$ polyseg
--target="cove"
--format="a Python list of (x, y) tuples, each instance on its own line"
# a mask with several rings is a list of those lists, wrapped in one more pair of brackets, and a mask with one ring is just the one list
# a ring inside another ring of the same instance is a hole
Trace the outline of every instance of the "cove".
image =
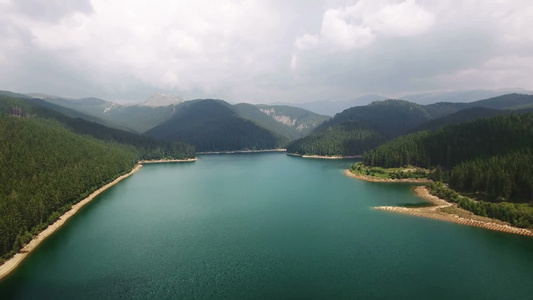
[(282, 153), (205, 155), (195, 162), (146, 165), (138, 172), (109, 189), (85, 207), (57, 232), (46, 240), (11, 274), (0, 282), (0, 299), (220, 299), (358, 299), (528, 299), (533, 293), (533, 239), (440, 221), (373, 210), (373, 206), (422, 204), (423, 200), (413, 196), (410, 184), (387, 184), (358, 181), (342, 174), (355, 160), (323, 160), (289, 157)]

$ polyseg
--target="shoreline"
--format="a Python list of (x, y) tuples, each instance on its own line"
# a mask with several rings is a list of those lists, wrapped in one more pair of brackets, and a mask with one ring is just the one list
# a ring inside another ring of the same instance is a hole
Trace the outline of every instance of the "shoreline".
[(82, 200), (72, 206), (72, 208), (59, 217), (56, 221), (48, 226), (48, 227), (32, 238), (30, 242), (26, 244), (23, 248), (12, 257), (6, 260), (0, 267), (0, 280), (9, 274), (18, 267), (18, 266), (26, 257), (30, 253), (37, 248), (39, 244), (61, 227), (84, 206), (91, 201), (97, 196), (115, 184), (137, 172), (142, 168), (142, 164), (138, 163), (129, 173), (127, 173), (118, 177), (112, 181), (101, 187)]
[(292, 156), (305, 158), (320, 159), (347, 159), (362, 158), (362, 155), (346, 156), (331, 156), (311, 155), (305, 155), (294, 153), (287, 153), (288, 156)]
[(417, 179), (413, 178), (398, 179), (382, 178), (378, 178), (370, 176), (359, 174), (355, 174), (348, 169), (344, 171), (344, 172), (346, 176), (369, 182), (393, 183), (429, 183), (433, 182), (432, 180), (424, 178)]
[(479, 216), (460, 208), (455, 204), (446, 201), (430, 194), (426, 186), (419, 186), (414, 189), (415, 195), (434, 204), (434, 206), (428, 207), (411, 208), (407, 207), (387, 206), (372, 207), (375, 209), (416, 216), (434, 219), (451, 222), (464, 225), (472, 226), (495, 231), (533, 237), (533, 229), (530, 229), (515, 227), (505, 222), (495, 219)]
[(253, 150), (244, 150), (224, 151), (204, 152), (196, 152), (197, 155), (201, 155), (220, 154), (238, 154), (255, 153), (274, 152), (286, 152), (286, 149), (282, 148), (275, 148), (277, 149), (273, 149)]
[(143, 164), (147, 164), (164, 163), (183, 162), (193, 162), (198, 160), (198, 158), (196, 156), (195, 158), (185, 159), (170, 159), (152, 160), (140, 160), (138, 163), (142, 165)]
[[(409, 215), (434, 219), (444, 221), (496, 231), (533, 237), (533, 229), (520, 228), (513, 226), (508, 223), (495, 219), (476, 215), (471, 212), (458, 207), (457, 204), (451, 203), (436, 196), (430, 194), (429, 189), (425, 186), (417, 186), (414, 190), (415, 195), (433, 204), (433, 206), (427, 207), (412, 207), (390, 206), (381, 206), (373, 207), (373, 209), (381, 210)], [(353, 173), (349, 170), (345, 170), (345, 175), (361, 180), (373, 182), (400, 182), (423, 183), (427, 183), (432, 181), (415, 181), (407, 179), (381, 179)]]

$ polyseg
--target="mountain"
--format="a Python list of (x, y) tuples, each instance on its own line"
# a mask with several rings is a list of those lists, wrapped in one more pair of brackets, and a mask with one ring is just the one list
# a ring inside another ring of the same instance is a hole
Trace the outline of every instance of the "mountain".
[(268, 130), (257, 125), (253, 122), (243, 118), (234, 110), (230, 104), (221, 100), (205, 99), (185, 102), (178, 106), (175, 114), (168, 120), (145, 132), (146, 135), (165, 141), (184, 141), (195, 146), (197, 151), (228, 151), (249, 149), (249, 150), (278, 148), (281, 138)]
[(16, 94), (0, 95), (0, 208), (0, 262), (15, 253), (35, 235), (52, 223), (73, 205), (103, 185), (123, 174), (129, 172), (140, 159), (189, 158), (195, 156), (194, 148), (184, 143), (166, 143), (147, 137), (105, 126), (79, 118), (73, 118), (51, 109), (54, 105), (35, 98), (26, 98)]
[[(0, 95), (0, 112), (9, 114), (12, 111), (17, 111), (22, 116), (50, 120), (56, 122), (76, 134), (93, 137), (99, 140), (121, 144), (134, 147), (140, 159), (144, 160), (151, 159), (174, 158), (174, 159), (195, 157), (194, 149), (189, 145), (182, 143), (176, 143), (170, 144), (159, 141), (149, 137), (118, 129), (108, 127), (96, 122), (88, 121), (86, 118), (74, 117), (61, 113), (61, 110), (71, 111), (66, 108), (60, 106), (57, 112), (55, 105), (41, 100), (32, 98), (18, 99)], [(74, 111), (73, 114), (78, 113)]]
[(431, 120), (420, 125), (411, 130), (410, 132), (416, 132), (426, 130), (433, 130), (449, 125), (460, 124), (479, 119), (490, 118), (501, 115), (506, 115), (514, 113), (526, 112), (533, 111), (533, 108), (529, 109), (514, 110), (504, 109), (495, 109), (480, 107), (474, 107), (461, 110), (457, 112), (437, 119)]
[[(435, 180), (442, 180), (447, 184), (434, 184), (431, 188), (438, 196), (457, 203), (460, 207), (471, 211), (476, 214), (499, 219), (517, 226), (533, 228), (533, 146), (533, 113), (517, 113), (513, 110), (511, 114), (482, 119), (455, 125), (451, 125), (432, 131), (424, 131), (400, 137), (363, 154), (363, 164), (377, 171), (376, 167), (389, 168), (411, 166), (435, 169), (430, 176)], [(455, 190), (478, 200), (474, 201), (460, 195)]]
[(140, 104), (140, 105), (154, 107), (176, 105), (182, 102), (186, 101), (186, 99), (180, 96), (176, 95), (171, 95), (159, 93), (156, 93)]
[(53, 96), (38, 94), (30, 94), (35, 97), (38, 97), (47, 102), (75, 110), (84, 114), (100, 120), (106, 125), (122, 129), (126, 128), (137, 133), (141, 133), (169, 119), (171, 115), (175, 112), (175, 105), (163, 106), (129, 105), (123, 105), (108, 101), (96, 98), (71, 99)]
[(303, 139), (295, 141), (287, 146), (287, 151), (293, 153), (332, 156), (348, 156), (361, 154), (392, 138), (404, 134), (410, 129), (433, 118), (432, 114), (420, 105), (401, 100), (387, 100), (383, 101), (377, 101), (365, 106), (354, 107), (344, 111), (317, 127), (313, 133)]
[(328, 116), (333, 116), (337, 113), (354, 106), (361, 106), (366, 105), (374, 101), (382, 100), (386, 100), (388, 98), (378, 95), (366, 95), (358, 97), (352, 99), (339, 101), (321, 101), (301, 103), (274, 103), (271, 105), (280, 105), (296, 107), (302, 108), (308, 110), (317, 114)]
[(466, 107), (482, 107), (496, 109), (520, 109), (529, 108), (533, 106), (533, 95), (525, 94), (521, 94), (513, 93), (487, 99), (473, 102), (466, 104)]
[[(476, 101), (514, 93), (532, 95), (533, 91), (516, 88), (514, 89), (485, 90), (469, 90), (445, 92), (409, 94), (394, 98), (424, 105), (432, 104), (441, 102), (462, 103), (470, 103)], [(322, 101), (299, 103), (273, 103), (279, 105), (288, 105), (303, 108), (322, 115), (332, 116), (349, 108), (356, 106), (363, 106), (371, 103), (375, 101), (386, 100), (390, 98), (372, 94), (358, 97), (349, 100), (339, 101)]]
[(88, 136), (76, 134), (55, 119), (44, 116), (41, 112), (51, 112), (18, 99), (5, 96), (0, 96), (0, 176), (0, 260), (7, 258), (15, 253), (36, 234), (53, 222), (74, 204), (88, 195), (94, 190), (124, 173), (130, 171), (138, 159), (138, 154), (133, 147), (112, 142), (104, 142)]
[(292, 141), (305, 136), (311, 132), (316, 127), (329, 118), (329, 117), (316, 114), (310, 111), (296, 107), (277, 105), (255, 105), (243, 103), (233, 105), (233, 109), (242, 117), (249, 120), (262, 127), (283, 137), (288, 141)]
[[(465, 109), (481, 107), (496, 109), (514, 109), (526, 107), (533, 104), (533, 95), (510, 94), (468, 103), (438, 103), (427, 105), (422, 105), (402, 100), (393, 100), (377, 101), (365, 106), (354, 107), (339, 113), (333, 118), (320, 125), (308, 136), (300, 140), (295, 141), (287, 146), (287, 150), (292, 153), (324, 155), (328, 156), (335, 155), (349, 156), (361, 154), (383, 142), (405, 134), (427, 122), (451, 115)], [(463, 117), (467, 120), (476, 116), (463, 113), (442, 122), (457, 123), (461, 121), (457, 119)], [(437, 126), (440, 121), (435, 121), (434, 125), (427, 126)]]
[(470, 90), (446, 92), (428, 93), (405, 95), (398, 98), (419, 104), (423, 104), (423, 105), (441, 102), (459, 102), (468, 103), (484, 99), (492, 98), (508, 94), (517, 93), (528, 94), (532, 94), (532, 91), (528, 91), (521, 89), (501, 89), (497, 90)]
[[(146, 101), (140, 104), (130, 105), (122, 105), (96, 98), (69, 99), (42, 94), (32, 94), (34, 101), (39, 101), (53, 109), (72, 116), (82, 118), (117, 128), (129, 130), (135, 132), (145, 132), (168, 120), (179, 110), (188, 106), (190, 101), (183, 101), (182, 97), (173, 95), (155, 94)], [(272, 132), (276, 137), (280, 145), (284, 145), (291, 141), (306, 135), (329, 117), (316, 114), (300, 108), (284, 106), (255, 105), (243, 103), (228, 106), (241, 117), (254, 123)]]
[[(183, 105), (189, 102), (177, 95), (166, 95), (158, 93), (152, 96), (141, 104), (123, 105), (95, 98), (70, 99), (40, 94), (32, 94), (33, 97), (37, 97), (49, 103), (81, 113), (83, 118), (117, 128), (130, 130), (134, 132), (143, 133), (170, 119)], [(242, 103), (231, 106), (235, 111), (245, 119), (249, 120), (273, 132), (284, 140), (283, 144), (306, 135), (318, 125), (328, 118), (303, 109), (286, 106), (253, 105)]]

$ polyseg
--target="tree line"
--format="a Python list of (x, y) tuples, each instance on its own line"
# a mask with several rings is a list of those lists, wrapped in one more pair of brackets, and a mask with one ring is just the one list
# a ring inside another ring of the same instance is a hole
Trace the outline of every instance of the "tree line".
[(348, 121), (333, 126), (295, 141), (286, 147), (289, 153), (295, 153), (305, 155), (340, 156), (346, 156), (360, 154), (377, 146), (383, 142), (384, 138), (379, 134), (373, 130), (364, 127), (358, 122), (352, 121)]
[(5, 258), (13, 254), (34, 235), (47, 227), (74, 204), (84, 198), (96, 189), (117, 177), (131, 170), (138, 160), (138, 153), (134, 147), (101, 141), (91, 137), (76, 135), (53, 120), (17, 118), (3, 115), (0, 120), (0, 256)]
[[(510, 215), (509, 211), (518, 209), (520, 217), (514, 216), (513, 224), (533, 224), (533, 214), (529, 214), (533, 198), (533, 113), (523, 113), (478, 120), (462, 124), (448, 126), (431, 132), (425, 131), (401, 137), (364, 154), (363, 161), (364, 166), (391, 168), (406, 166), (414, 166), (432, 169), (431, 179), (446, 182), (449, 188), (483, 201), (459, 202), (462, 207), (474, 212), (508, 221), (511, 217), (498, 217)], [(495, 205), (508, 202), (523, 203), (523, 206)], [(494, 213), (489, 213), (485, 211), (499, 211)], [(529, 213), (523, 213), (524, 208)]]
[(73, 205), (86, 197), (95, 190), (130, 170), (139, 160), (160, 159), (179, 159), (196, 157), (194, 147), (181, 142), (167, 143), (155, 139), (108, 127), (78, 118), (72, 118), (38, 105), (6, 96), (0, 96), (0, 258), (5, 259), (15, 253), (36, 234), (53, 222)]

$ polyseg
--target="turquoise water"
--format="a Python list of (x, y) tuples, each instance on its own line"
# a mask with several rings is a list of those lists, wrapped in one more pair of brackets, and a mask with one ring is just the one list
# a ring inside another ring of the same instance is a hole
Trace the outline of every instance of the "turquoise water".
[(287, 156), (281, 152), (264, 154), (206, 155), (193, 163), (146, 165), (138, 172), (111, 188), (85, 207), (70, 221), (29, 256), (15, 272), (0, 282), (0, 299), (202, 299), (206, 298), (253, 299), (531, 299), (533, 292), (533, 238), (510, 235), (456, 224), (374, 210), (372, 206), (422, 203), (412, 192), (409, 184), (385, 184), (362, 182), (345, 176), (343, 172), (353, 161), (313, 160)]

